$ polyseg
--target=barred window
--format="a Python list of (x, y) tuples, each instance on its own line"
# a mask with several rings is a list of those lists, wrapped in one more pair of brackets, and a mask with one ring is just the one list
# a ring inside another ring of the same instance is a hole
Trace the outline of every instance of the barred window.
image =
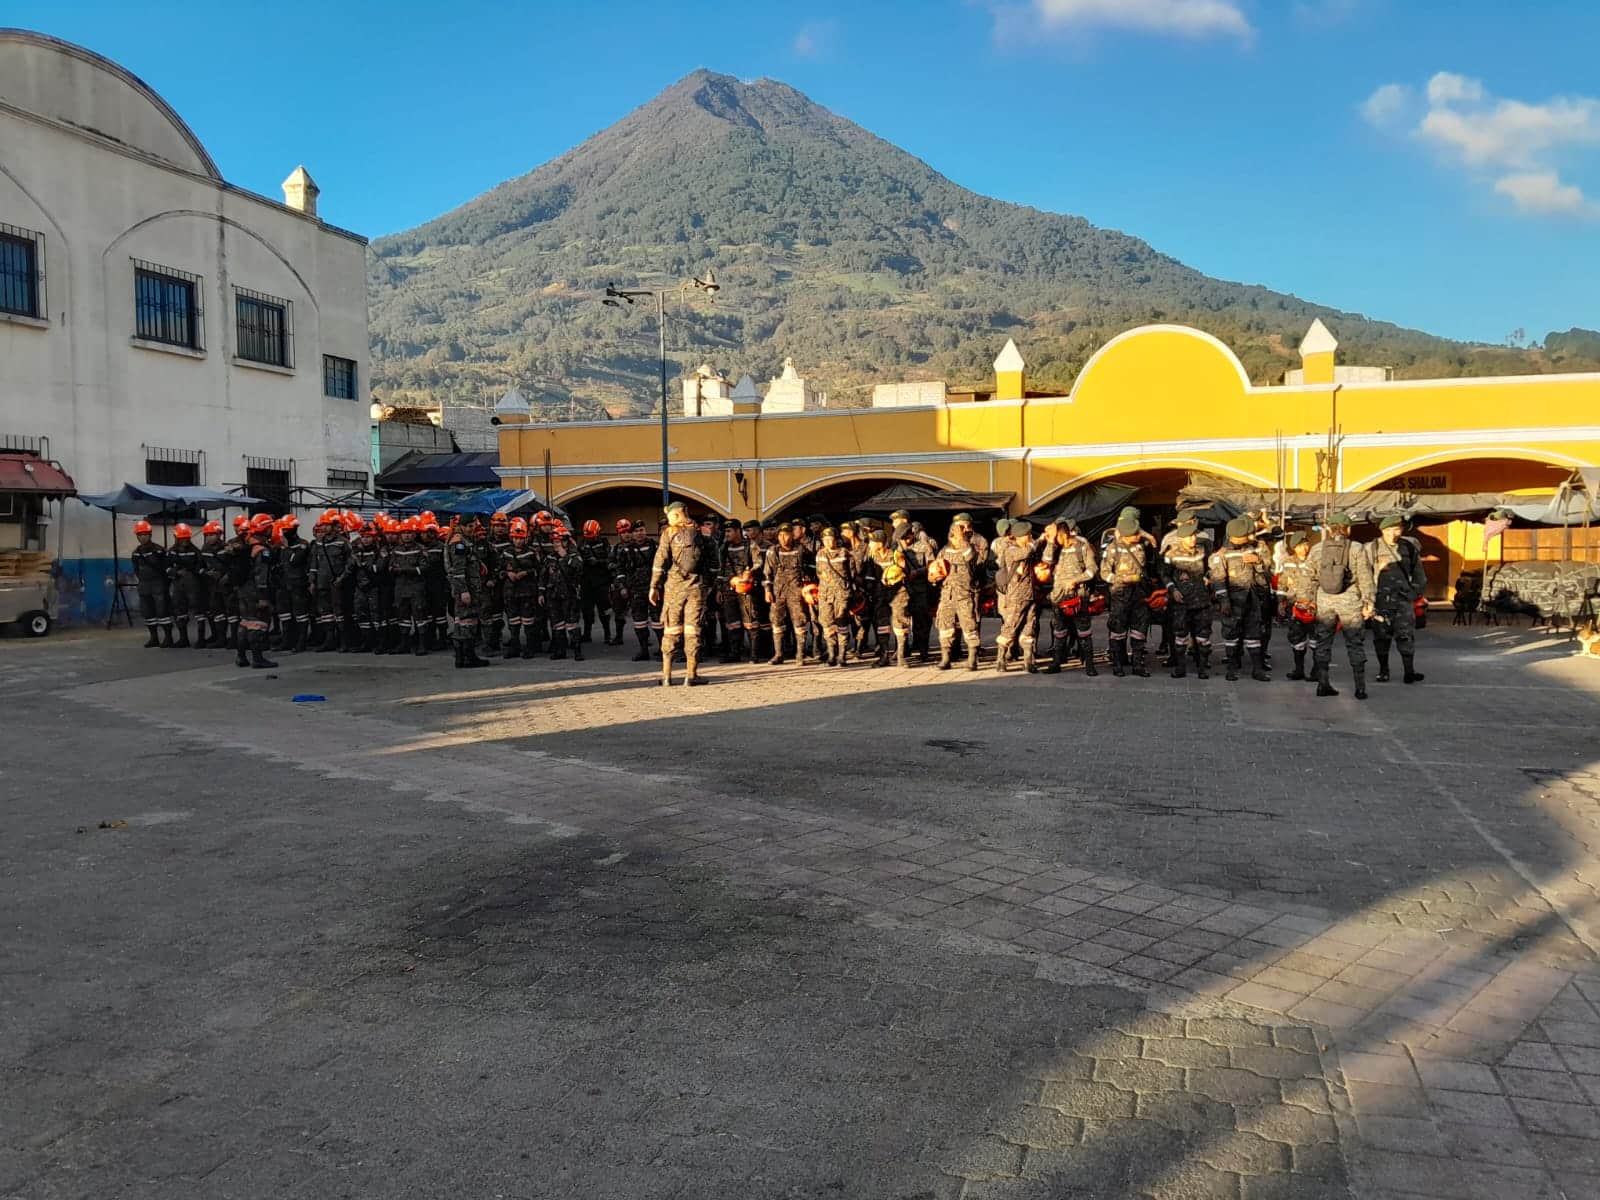
[(349, 470), (329, 469), (327, 473), (327, 487), (350, 491), (364, 491), (367, 485), (368, 475), (364, 472)]
[(262, 458), (246, 456), (246, 492), (263, 502), (261, 506), (262, 510), (270, 510), (276, 515), (282, 515), (290, 510), (293, 464), (293, 460)]
[(43, 234), (7, 225), (0, 224), (0, 312), (36, 318), (44, 317), (42, 254)]
[(181, 461), (164, 458), (146, 458), (146, 484), (162, 486), (189, 487), (200, 485), (199, 461)]
[(201, 288), (198, 276), (145, 263), (135, 262), (135, 282), (136, 336), (140, 339), (194, 349), (202, 349)]
[(236, 352), (238, 357), (248, 361), (289, 368), (293, 367), (292, 340), (292, 306), (290, 301), (235, 287), (236, 313)]
[(353, 360), (324, 354), (324, 395), (328, 397), (353, 400), (358, 398), (357, 383), (357, 363)]

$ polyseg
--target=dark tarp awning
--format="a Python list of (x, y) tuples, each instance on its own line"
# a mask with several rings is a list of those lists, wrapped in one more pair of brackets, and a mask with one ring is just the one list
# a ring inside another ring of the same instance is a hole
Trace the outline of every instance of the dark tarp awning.
[(1013, 493), (980, 493), (954, 489), (942, 489), (913, 484), (894, 484), (859, 503), (854, 511), (872, 516), (885, 515), (902, 508), (910, 512), (970, 512), (974, 514), (1003, 512), (1013, 497)]
[(77, 494), (74, 482), (57, 463), (26, 452), (0, 452), (0, 492), (23, 492), (50, 497), (72, 496)]
[(1133, 496), (1140, 490), (1138, 486), (1106, 481), (1099, 481), (1071, 491), (1051, 505), (1033, 514), (1030, 519), (1036, 523), (1068, 519), (1076, 521), (1081, 529), (1090, 529), (1105, 518), (1130, 503)]
[(480, 452), (433, 453), (411, 452), (402, 457), (376, 478), (375, 485), (379, 489), (398, 490), (434, 488), (498, 488), (500, 480), (495, 470), (499, 463), (498, 451)]
[(415, 512), (426, 510), (451, 515), (489, 515), (501, 511), (511, 514), (527, 511), (546, 510), (563, 520), (568, 520), (568, 514), (561, 508), (551, 504), (531, 489), (455, 488), (451, 489), (433, 489), (416, 493), (397, 502), (395, 508)]
[(80, 495), (79, 499), (91, 506), (126, 515), (152, 516), (189, 509), (209, 509), (229, 507), (247, 507), (265, 503), (252, 496), (204, 487), (178, 487), (143, 484), (124, 483), (118, 491), (96, 495)]

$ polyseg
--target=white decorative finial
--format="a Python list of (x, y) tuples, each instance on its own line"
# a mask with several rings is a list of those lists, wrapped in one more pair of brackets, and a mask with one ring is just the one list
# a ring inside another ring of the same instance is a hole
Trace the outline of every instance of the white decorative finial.
[(1338, 342), (1320, 318), (1315, 318), (1301, 341), (1299, 349), (1302, 358), (1311, 354), (1330, 353), (1336, 351)]
[(317, 216), (317, 199), (320, 194), (320, 189), (302, 164), (282, 183), (286, 206), (312, 217)]
[(1026, 364), (1013, 339), (1008, 339), (1002, 351), (993, 363), (993, 367), (996, 372), (1015, 372), (1024, 371)]

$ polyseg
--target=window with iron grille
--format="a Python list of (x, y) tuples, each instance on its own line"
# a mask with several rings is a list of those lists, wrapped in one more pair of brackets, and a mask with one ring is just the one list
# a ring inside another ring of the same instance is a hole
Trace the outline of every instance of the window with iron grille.
[(262, 501), (260, 508), (281, 515), (289, 511), (291, 495), (293, 462), (289, 460), (251, 457), (246, 456), (246, 492)]
[(43, 291), (43, 234), (4, 224), (0, 224), (0, 312), (42, 319), (45, 314)]
[(350, 491), (364, 491), (366, 487), (368, 478), (367, 473), (358, 471), (335, 469), (330, 469), (327, 473), (327, 487)]
[(357, 383), (357, 363), (353, 360), (324, 354), (324, 395), (328, 397), (354, 400), (358, 398)]
[(135, 334), (139, 339), (198, 350), (203, 348), (201, 299), (202, 291), (200, 277), (179, 271), (135, 260)]
[(289, 368), (293, 367), (292, 340), (292, 306), (290, 301), (235, 287), (236, 313), (236, 355), (248, 361)]
[(199, 486), (200, 482), (199, 462), (195, 461), (181, 461), (164, 458), (146, 458), (146, 484), (162, 486), (185, 487)]

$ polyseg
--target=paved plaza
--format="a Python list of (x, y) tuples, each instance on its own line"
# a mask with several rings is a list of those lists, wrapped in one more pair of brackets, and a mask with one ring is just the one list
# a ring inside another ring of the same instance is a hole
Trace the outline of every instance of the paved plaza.
[(584, 664), (536, 659), (455, 672), (449, 659), (301, 654), (272, 672), (235, 670), (227, 652), (143, 651), (133, 632), (0, 641), (4, 725), (0, 858), (7, 900), (0, 942), (0, 1197), (57, 1198), (815, 1197), (1034, 1200), (1049, 1197), (1584, 1198), (1600, 1193), (1600, 668), (1541, 633), (1433, 627), (1421, 634), (1422, 686), (1378, 685), (1358, 704), (1336, 653), (1336, 701), (1299, 684), (1012, 674), (710, 665), (709, 687), (665, 691), (620, 648), (597, 648)]

